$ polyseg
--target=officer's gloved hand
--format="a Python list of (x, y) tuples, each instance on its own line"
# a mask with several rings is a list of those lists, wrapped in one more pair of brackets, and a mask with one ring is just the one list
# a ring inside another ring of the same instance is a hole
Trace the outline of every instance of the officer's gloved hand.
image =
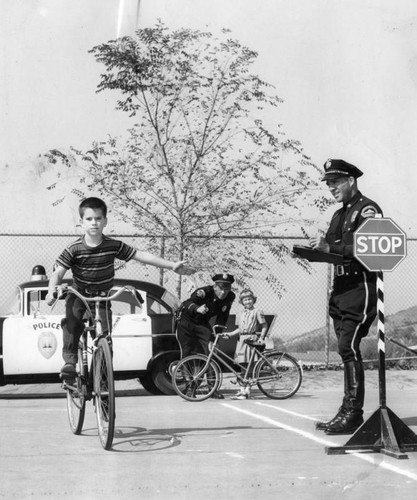
[(208, 307), (204, 304), (200, 306), (196, 309), (197, 314), (198, 313), (201, 314), (206, 314), (208, 311)]

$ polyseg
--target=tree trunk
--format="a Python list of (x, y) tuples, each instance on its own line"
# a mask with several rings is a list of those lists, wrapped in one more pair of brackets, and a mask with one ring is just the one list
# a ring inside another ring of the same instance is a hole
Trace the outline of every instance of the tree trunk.
[[(161, 241), (160, 256), (161, 258), (165, 258), (165, 236), (162, 236)], [(160, 286), (164, 286), (164, 273), (165, 269), (161, 268), (160, 267), (159, 276), (160, 274), (159, 282)]]

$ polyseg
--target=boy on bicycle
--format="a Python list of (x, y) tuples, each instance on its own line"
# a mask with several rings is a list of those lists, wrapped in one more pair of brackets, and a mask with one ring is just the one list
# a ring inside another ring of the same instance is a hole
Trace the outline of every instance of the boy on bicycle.
[[(105, 236), (103, 231), (107, 224), (107, 207), (104, 201), (95, 197), (90, 197), (83, 200), (79, 206), (79, 211), (81, 226), (84, 231), (84, 235), (68, 245), (57, 259), (55, 267), (50, 279), (46, 301), (48, 305), (52, 305), (55, 300), (54, 294), (57, 286), (62, 283), (64, 276), (69, 269), (73, 273), (73, 287), (83, 295), (87, 296), (107, 295), (113, 285), (115, 270), (114, 265), (115, 259), (126, 261), (134, 260), (157, 267), (169, 269), (179, 274), (186, 275), (193, 274), (197, 270), (187, 265), (185, 261), (172, 262), (135, 248), (118, 240)], [(62, 322), (63, 336), (63, 358), (65, 363), (61, 370), (61, 379), (72, 380), (76, 377), (77, 348), (79, 340), (84, 328), (83, 317), (86, 310), (85, 304), (73, 294), (69, 294), (66, 298), (66, 307), (65, 318)], [(100, 308), (100, 317), (104, 333), (108, 332), (111, 327), (111, 309), (110, 302), (103, 302)]]

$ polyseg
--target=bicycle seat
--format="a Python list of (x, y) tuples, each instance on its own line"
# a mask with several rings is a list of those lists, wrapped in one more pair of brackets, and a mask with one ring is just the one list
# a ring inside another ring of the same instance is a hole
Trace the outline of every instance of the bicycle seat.
[(265, 344), (257, 340), (252, 340), (246, 339), (245, 338), (244, 343), (257, 349), (258, 350), (262, 351), (266, 348)]

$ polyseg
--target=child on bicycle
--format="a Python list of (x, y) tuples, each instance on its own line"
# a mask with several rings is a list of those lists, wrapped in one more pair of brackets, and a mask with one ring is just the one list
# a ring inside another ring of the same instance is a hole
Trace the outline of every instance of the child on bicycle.
[[(254, 306), (257, 298), (251, 290), (247, 288), (241, 291), (239, 298), (239, 302), (243, 305), (244, 309), (238, 321), (238, 328), (232, 332), (227, 334), (228, 337), (240, 336), (237, 343), (234, 358), (235, 362), (244, 365), (250, 362), (251, 349), (245, 341), (264, 343), (266, 336), (268, 327), (263, 312)], [(248, 399), (250, 396), (250, 386), (242, 387), (232, 399)]]
[[(104, 201), (95, 197), (90, 197), (83, 200), (79, 206), (79, 211), (81, 226), (84, 231), (84, 235), (68, 245), (59, 256), (50, 279), (46, 301), (48, 305), (52, 305), (55, 300), (54, 294), (57, 286), (62, 283), (64, 276), (69, 269), (73, 273), (73, 287), (83, 295), (87, 296), (107, 295), (113, 285), (115, 270), (114, 265), (115, 259), (126, 261), (134, 260), (157, 267), (169, 269), (179, 274), (186, 275), (193, 274), (197, 270), (188, 266), (185, 261), (172, 262), (135, 248), (118, 240), (105, 236), (103, 231), (107, 224), (107, 207)], [(63, 337), (63, 358), (65, 363), (61, 370), (61, 379), (72, 380), (76, 377), (77, 348), (79, 340), (84, 328), (83, 318), (86, 310), (85, 304), (73, 294), (68, 294), (66, 298), (66, 308), (65, 317), (62, 321)], [(110, 302), (103, 302), (100, 308), (100, 317), (104, 333), (108, 332), (111, 327), (111, 309)]]

